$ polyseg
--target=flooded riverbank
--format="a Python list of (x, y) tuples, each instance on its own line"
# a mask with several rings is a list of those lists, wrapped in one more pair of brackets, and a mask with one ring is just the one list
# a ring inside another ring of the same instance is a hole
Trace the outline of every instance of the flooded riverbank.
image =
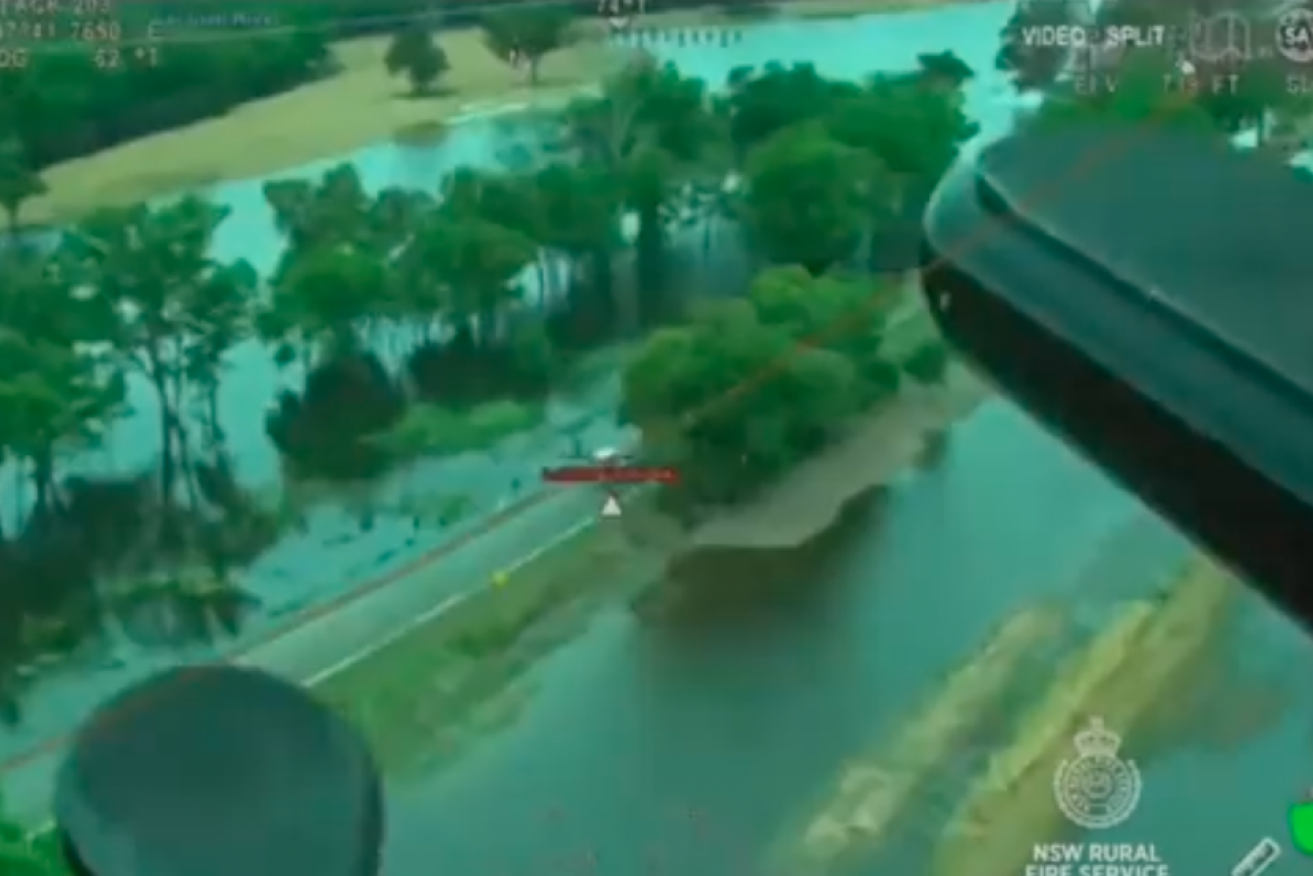
[[(753, 610), (697, 610), (653, 619), (619, 603), (524, 676), (535, 695), (515, 704), (518, 718), (439, 772), (417, 772), (389, 785), (388, 876), (446, 872), (522, 876), (594, 864), (594, 873), (712, 876), (753, 872), (856, 754), (886, 744), (990, 635), (1036, 605), (1064, 605), (1079, 629), (1098, 631), (1114, 620), (1116, 604), (1150, 597), (1192, 552), (1188, 544), (1008, 404), (995, 399), (958, 425), (933, 466), (906, 468), (864, 513), (859, 506), (811, 551), (753, 566), (733, 556), (714, 568), (716, 578), (750, 593)], [(1228, 866), (1259, 837), (1278, 830), (1286, 804), (1313, 779), (1308, 709), (1285, 705), (1281, 696), (1311, 652), (1300, 633), (1253, 599), (1241, 596), (1228, 609), (1234, 637), (1219, 645), (1195, 700), (1215, 714), (1253, 711), (1251, 690), (1274, 690), (1270, 722), (1182, 751), (1158, 731), (1137, 817), (1109, 837), (1154, 842), (1183, 873)], [(769, 22), (723, 50), (665, 45), (658, 50), (690, 72), (718, 82), (737, 65), (811, 60), (823, 74), (851, 76), (912, 66), (918, 53), (951, 48), (981, 73), (968, 89), (969, 108), (989, 132), (1005, 129), (1014, 103), (991, 70), (1006, 4), (985, 5), (844, 22)], [(408, 518), (378, 518), (367, 533), (349, 508), (317, 510), (306, 533), (282, 542), (251, 574), (251, 584), (283, 609), (327, 604), (364, 580), (399, 567), (481, 525), (477, 519), (443, 532), (415, 531)], [(405, 471), (384, 488), (411, 495), (453, 490), (473, 494), (485, 510), (513, 500), (512, 484), (568, 451), (568, 439), (546, 429), (511, 443), (496, 455), (470, 454)], [(455, 129), (440, 148), (382, 146), (355, 157), (370, 187), (411, 182), (430, 189), (454, 165), (486, 163), (515, 140), (492, 126)], [(448, 596), (463, 583), (483, 586), (493, 573), (597, 513), (596, 495), (580, 492), (540, 509), (531, 527), (485, 538), (477, 556), (416, 586), (421, 596)], [(253, 483), (277, 470), (257, 415), (281, 381), (265, 348), (240, 349), (219, 399), (240, 468)], [(163, 660), (127, 652), (120, 666), (61, 677), (32, 696), (28, 724), (4, 737), (5, 746), (26, 749), (76, 721), (91, 704)], [(922, 873), (972, 777), (965, 767), (936, 789), (935, 802), (911, 805), (890, 841), (900, 871)], [(220, 234), (219, 254), (244, 256), (268, 268), (281, 248), (257, 179), (214, 190), (235, 216)], [(109, 467), (139, 465), (154, 454), (151, 402), (133, 397), (139, 407), (98, 457)], [(631, 436), (614, 423), (613, 380), (579, 411), (587, 444), (623, 446)], [(400, 599), (385, 614), (400, 625), (428, 608)], [(984, 738), (1005, 746), (1007, 736), (986, 725)], [(770, 588), (751, 588), (767, 570), (776, 576)], [(420, 749), (411, 763), (429, 767), (431, 751)]]
[[(308, 509), (300, 529), (288, 532), (242, 576), (242, 585), (263, 599), (265, 612), (251, 620), (239, 641), (223, 643), (223, 649), (239, 648), (269, 633), (291, 614), (315, 609), (409, 565), (478, 529), (489, 516), (524, 498), (543, 468), (557, 463), (576, 447), (627, 446), (635, 439), (633, 430), (615, 422), (618, 380), (603, 378), (585, 392), (551, 401), (543, 427), (515, 437), (488, 453), (476, 452), (422, 461), (378, 483), (367, 503), (330, 501)], [(1013, 101), (988, 72), (1007, 4), (990, 3), (844, 20), (772, 20), (743, 27), (743, 39), (721, 50), (659, 42), (650, 50), (717, 87), (737, 65), (812, 60), (823, 75), (857, 78), (877, 69), (912, 69), (920, 52), (952, 49), (983, 74), (967, 86), (967, 107), (986, 132), (998, 133), (1010, 123)], [(433, 191), (457, 167), (494, 167), (536, 145), (534, 119), (479, 117), (451, 128), (436, 144), (383, 143), (334, 160), (316, 162), (277, 177), (219, 184), (200, 191), (230, 213), (216, 234), (213, 256), (219, 260), (246, 259), (264, 274), (273, 268), (285, 245), (262, 189), (272, 179), (316, 178), (340, 161), (352, 162), (370, 192), (392, 185)], [(218, 393), (219, 420), (239, 481), (262, 495), (278, 492), (281, 479), (279, 455), (265, 434), (264, 410), (290, 379), (276, 366), (271, 348), (249, 341), (232, 349)], [(41, 685), (27, 697), (25, 723), (0, 734), (0, 753), (11, 756), (71, 726), (92, 704), (164, 662), (213, 657), (214, 648), (176, 656), (152, 654), (122, 643), (95, 666), (80, 666)], [(62, 465), (67, 476), (134, 473), (149, 467), (158, 455), (158, 403), (154, 390), (138, 381), (128, 382), (128, 414), (113, 424), (100, 447)], [(455, 525), (443, 526), (414, 513), (439, 495), (466, 499), (470, 514)], [(513, 553), (523, 555), (535, 547), (525, 543)]]

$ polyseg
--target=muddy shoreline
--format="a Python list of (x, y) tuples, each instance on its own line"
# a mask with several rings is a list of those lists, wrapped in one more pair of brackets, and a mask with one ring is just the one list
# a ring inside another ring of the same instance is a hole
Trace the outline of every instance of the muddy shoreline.
[(895, 401), (857, 422), (847, 437), (830, 449), (805, 462), (751, 503), (724, 511), (686, 536), (665, 540), (666, 559), (663, 574), (634, 601), (634, 609), (645, 618), (666, 618), (686, 612), (733, 611), (760, 601), (776, 588), (789, 588), (801, 577), (815, 577), (838, 545), (869, 524), (871, 516), (881, 513), (889, 485), (907, 470), (934, 464), (951, 440), (951, 427), (990, 397), (988, 388), (964, 368), (955, 367), (941, 387), (908, 386)]
[(987, 387), (964, 368), (953, 368), (943, 387), (911, 386), (901, 391), (898, 398), (855, 424), (849, 435), (821, 454), (806, 461), (750, 503), (721, 512), (694, 532), (687, 553), (711, 553), (724, 550), (800, 549), (835, 525), (848, 506), (891, 482), (899, 474), (918, 463), (953, 423), (967, 416), (990, 395)]

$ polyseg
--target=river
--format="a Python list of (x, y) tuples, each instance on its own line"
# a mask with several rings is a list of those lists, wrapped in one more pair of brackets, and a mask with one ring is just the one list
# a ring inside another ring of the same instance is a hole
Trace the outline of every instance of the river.
[[(825, 555), (797, 572), (788, 601), (745, 616), (689, 627), (643, 626), (624, 610), (610, 613), (539, 668), (537, 692), (524, 718), (451, 769), (391, 787), (387, 871), (390, 876), (584, 874), (583, 854), (596, 855), (596, 874), (750, 876), (776, 834), (800, 815), (849, 754), (879, 738), (1002, 618), (1035, 600), (1060, 597), (1092, 602), (1139, 593), (1189, 550), (1186, 544), (1121, 491), (1002, 401), (993, 401), (959, 426), (941, 463), (898, 482), (880, 514), (861, 521)], [(1204, 873), (1228, 868), (1264, 834), (1280, 837), (1285, 807), (1313, 777), (1308, 709), (1300, 709), (1240, 748), (1160, 757), (1147, 769), (1140, 811), (1116, 836), (1157, 843), (1175, 870)], [(655, 51), (716, 84), (738, 65), (811, 60), (824, 74), (856, 77), (875, 69), (908, 69), (919, 53), (952, 49), (980, 73), (968, 88), (967, 106), (989, 137), (1007, 129), (1017, 105), (992, 65), (1008, 4), (992, 3), (858, 19), (758, 24), (731, 46), (656, 44)], [(427, 533), (415, 541), (397, 522), (333, 548), (331, 532), (357, 529), (350, 515), (326, 508), (307, 537), (286, 540), (252, 574), (257, 588), (283, 606), (326, 598), (390, 564), (399, 564), (452, 533)], [(493, 159), (500, 125), (473, 121), (455, 129), (435, 148), (383, 144), (351, 156), (369, 185), (432, 185), (447, 169)], [(250, 346), (237, 353), (220, 400), (244, 479), (258, 483), (273, 476), (277, 462), (257, 416), (279, 381), (266, 351)], [(485, 508), (506, 500), (509, 484), (560, 451), (547, 432), (522, 439), (511, 452), (436, 462), (406, 477), (409, 490), (466, 487)], [(279, 248), (259, 180), (218, 185), (210, 194), (234, 209), (217, 242), (219, 254), (270, 266)], [(1283, 672), (1311, 655), (1300, 634), (1256, 600), (1240, 608), (1242, 644), (1230, 661), (1253, 673)], [(7, 751), (20, 749), (74, 719), (75, 705), (123, 683), (125, 671), (107, 669), (36, 691), (24, 730), (4, 737)], [(132, 466), (149, 461), (154, 438), (153, 405), (143, 398), (97, 465)], [(608, 406), (615, 388), (602, 387), (595, 398), (558, 413), (559, 419), (591, 419), (590, 441), (611, 443), (617, 437)], [(1234, 709), (1234, 684), (1218, 686), (1211, 704), (1219, 714)], [(938, 825), (929, 811), (909, 847), (922, 850)], [(322, 162), (295, 175), (314, 174), (337, 162)], [(133, 658), (130, 675), (147, 665)]]

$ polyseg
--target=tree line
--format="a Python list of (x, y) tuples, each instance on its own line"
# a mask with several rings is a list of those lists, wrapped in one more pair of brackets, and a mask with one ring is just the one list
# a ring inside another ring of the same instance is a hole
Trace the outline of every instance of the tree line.
[[(114, 41), (95, 43), (84, 41), (74, 30), (71, 10), (54, 20), (58, 36), (29, 46), (30, 64), (0, 71), (0, 130), (16, 141), (27, 161), (39, 168), (86, 155), (137, 138), (225, 113), (241, 103), (272, 95), (333, 71), (328, 32), (303, 10), (290, 5), (279, 12), (284, 24), (266, 33), (208, 28), (190, 33), (188, 42), (163, 45), (151, 59), (138, 57), (128, 48), (110, 56)], [(123, 43), (144, 40), (149, 21), (179, 15), (178, 6), (127, 3), (105, 24), (119, 29)], [(185, 15), (200, 15), (204, 10), (187, 8)], [(222, 10), (228, 17), (241, 9)]]
[[(221, 115), (241, 104), (271, 96), (340, 70), (331, 48), (335, 40), (380, 33), (401, 34), (400, 66), (431, 83), (447, 66), (430, 35), (442, 28), (483, 24), (491, 49), (503, 58), (526, 59), (533, 80), (541, 57), (565, 43), (567, 25), (577, 19), (571, 8), (534, 6), (493, 14), (411, 1), (374, 4), (343, 0), (334, 4), (290, 4), (278, 7), (204, 2), (185, 7), (150, 2), (124, 4), (103, 21), (127, 47), (145, 40), (151, 22), (212, 20), (234, 22), (230, 29), (216, 24), (164, 27), (166, 41), (150, 56), (140, 57), (128, 48), (113, 52), (115, 40), (94, 43), (82, 38), (80, 30), (93, 24), (66, 11), (51, 20), (58, 36), (29, 45), (30, 64), (0, 71), (0, 129), (29, 165), (39, 168), (99, 151), (134, 139)], [(272, 21), (266, 28), (240, 27), (235, 20), (244, 14)]]

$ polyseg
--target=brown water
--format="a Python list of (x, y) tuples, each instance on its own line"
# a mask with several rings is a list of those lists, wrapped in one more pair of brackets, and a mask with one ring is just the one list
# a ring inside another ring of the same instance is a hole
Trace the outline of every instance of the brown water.
[[(821, 793), (846, 758), (878, 741), (1004, 618), (1021, 606), (1055, 598), (1076, 606), (1083, 626), (1098, 625), (1114, 601), (1148, 592), (1162, 583), (1188, 551), (1184, 543), (1129, 498), (1006, 404), (991, 401), (956, 429), (945, 456), (932, 470), (909, 474), (813, 556), (794, 558), (755, 604), (654, 626), (618, 608), (543, 668), (539, 693), (521, 721), (448, 772), (393, 788), (389, 873), (487, 875), (570, 873), (742, 876), (760, 872), (762, 853)], [(1313, 777), (1307, 708), (1290, 707), (1279, 722), (1236, 744), (1161, 750), (1145, 767), (1145, 790), (1138, 813), (1112, 837), (1157, 843), (1177, 873), (1226, 870), (1264, 834), (1282, 839), (1285, 807)], [(1259, 683), (1289, 708), (1299, 663), (1311, 655), (1300, 634), (1247, 596), (1235, 617), (1237, 639), (1218, 654), (1206, 691), (1208, 711), (1222, 717), (1253, 708)], [(900, 847), (922, 859), (945, 812), (927, 810)], [(745, 586), (723, 557), (718, 573), (732, 591)]]

